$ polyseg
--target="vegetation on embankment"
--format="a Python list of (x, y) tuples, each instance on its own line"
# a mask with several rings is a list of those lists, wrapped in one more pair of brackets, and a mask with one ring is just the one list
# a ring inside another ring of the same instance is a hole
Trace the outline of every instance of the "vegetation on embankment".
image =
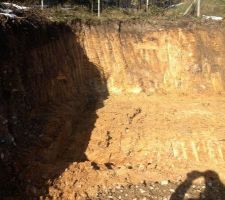
[(122, 21), (133, 20), (141, 19), (139, 20), (146, 20), (151, 19), (155, 17), (160, 17), (160, 18), (164, 16), (164, 9), (155, 6), (151, 6), (147, 13), (143, 10), (136, 10), (117, 8), (112, 8), (104, 9), (101, 14), (101, 18), (98, 18), (95, 12), (91, 13), (88, 8), (79, 6), (76, 6), (70, 9), (64, 9), (60, 7), (49, 8), (43, 11), (46, 16), (50, 19), (54, 21), (60, 21), (58, 22), (65, 21), (63, 22), (71, 21), (77, 19), (79, 19), (83, 21), (94, 21), (92, 22), (99, 21), (118, 20)]
[[(178, 18), (182, 18), (185, 11), (189, 6), (193, 0), (181, 0), (181, 3), (170, 6), (165, 8), (158, 6), (150, 4), (147, 13), (145, 9), (146, 8), (144, 3), (141, 7), (132, 7), (122, 8), (122, 6), (116, 5), (105, 5), (103, 0), (102, 2), (101, 15), (100, 19), (97, 17), (96, 8), (92, 9), (95, 11), (91, 12), (91, 7), (90, 2), (83, 0), (79, 2), (79, 6), (75, 0), (71, 1), (56, 1), (44, 0), (45, 7), (43, 11), (40, 8), (40, 2), (35, 0), (16, 0), (12, 2), (18, 2), (33, 7), (33, 9), (44, 14), (46, 16), (53, 21), (57, 21), (64, 22), (71, 21), (75, 19), (79, 19), (83, 21), (99, 21), (118, 20), (122, 21), (138, 19), (140, 20), (147, 21), (157, 18), (173, 20), (177, 20)], [(201, 0), (201, 15), (225, 17), (225, 0)], [(196, 18), (196, 9), (195, 7), (189, 12), (188, 17), (192, 18)], [(61, 4), (60, 2), (65, 2), (65, 4)], [(51, 2), (58, 2), (53, 4)]]
[[(202, 15), (213, 16), (218, 16), (225, 17), (225, 0), (202, 0), (201, 3), (201, 13)], [(166, 11), (168, 16), (182, 16), (185, 11), (191, 3), (194, 0), (183, 0), (183, 2), (177, 6), (169, 9)], [(193, 13), (192, 11), (191, 15)]]

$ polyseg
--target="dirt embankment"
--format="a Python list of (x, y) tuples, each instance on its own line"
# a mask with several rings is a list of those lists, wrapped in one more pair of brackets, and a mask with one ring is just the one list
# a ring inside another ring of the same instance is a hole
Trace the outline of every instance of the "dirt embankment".
[[(111, 22), (93, 25), (76, 21), (68, 25), (49, 22), (44, 19), (31, 15), (24, 18), (7, 20), (3, 17), (0, 28), (0, 76), (1, 80), (0, 91), (0, 153), (1, 157), (0, 168), (0, 196), (9, 196), (14, 192), (17, 197), (17, 192), (31, 198), (43, 196), (55, 199), (84, 199), (96, 194), (97, 190), (114, 184), (141, 183), (144, 177), (149, 180), (163, 179), (168, 176), (175, 180), (179, 179), (186, 170), (200, 169), (205, 170), (209, 168), (223, 172), (222, 167), (224, 160), (223, 130), (225, 126), (223, 116), (224, 96), (207, 97), (207, 95), (223, 94), (224, 90), (225, 42), (223, 22), (213, 23), (207, 25), (185, 22), (169, 26), (159, 26), (147, 23)], [(193, 102), (192, 93), (205, 96), (204, 102), (199, 95)], [(173, 176), (170, 172), (174, 167), (178, 174)], [(213, 162), (205, 163), (209, 158)]]
[[(28, 17), (17, 19), (8, 19), (3, 17), (0, 29), (0, 76), (1, 80), (0, 91), (0, 125), (0, 138), (1, 170), (0, 196), (10, 194), (17, 189), (17, 191), (26, 190), (27, 195), (31, 192), (32, 188), (30, 181), (35, 178), (39, 179), (40, 185), (44, 185), (47, 177), (40, 180), (42, 167), (38, 166), (43, 164), (46, 170), (48, 169), (47, 165), (55, 165), (54, 161), (63, 151), (64, 146), (66, 146), (67, 138), (75, 128), (82, 115), (84, 109), (94, 110), (96, 101), (101, 102), (100, 97), (100, 88), (101, 90), (101, 99), (107, 94), (104, 78), (99, 73), (97, 67), (90, 62), (86, 56), (83, 49), (79, 43), (79, 40), (69, 26), (49, 22), (42, 18), (38, 18), (32, 15)], [(88, 138), (84, 138), (79, 145), (79, 153), (76, 154), (74, 160), (85, 160), (85, 156), (83, 152), (86, 148)], [(57, 170), (51, 174), (52, 177), (60, 174), (61, 167), (57, 166)], [(32, 165), (39, 168), (36, 172)], [(93, 116), (93, 124), (96, 116)]]
[(158, 20), (153, 22), (140, 22), (136, 21), (130, 22), (107, 22), (97, 25), (87, 25), (83, 24), (80, 37), (83, 38), (84, 47), (91, 62), (98, 66), (103, 70), (107, 80), (108, 89), (111, 94), (136, 93), (144, 92), (150, 94), (157, 92), (174, 93), (201, 93), (222, 92), (224, 89), (224, 68), (225, 60), (224, 56), (225, 51), (224, 42), (224, 22), (196, 22), (188, 20), (181, 20), (177, 22)]

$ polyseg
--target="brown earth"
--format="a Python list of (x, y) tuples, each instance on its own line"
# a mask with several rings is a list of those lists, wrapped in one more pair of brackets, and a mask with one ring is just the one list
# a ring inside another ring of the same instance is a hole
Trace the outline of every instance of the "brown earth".
[[(50, 188), (50, 196), (54, 199), (74, 199), (75, 196), (88, 197), (96, 195), (99, 188), (107, 188), (119, 185), (128, 185), (134, 183), (138, 184), (144, 181), (159, 181), (168, 180), (176, 182), (180, 180), (184, 180), (187, 172), (194, 170), (204, 171), (210, 169), (219, 173), (221, 179), (225, 179), (224, 162), (224, 135), (225, 123), (223, 115), (225, 97), (219, 96), (210, 97), (200, 96), (179, 96), (173, 95), (151, 96), (139, 95), (137, 96), (115, 96), (111, 97), (104, 102), (104, 107), (97, 111), (98, 118), (93, 129), (87, 149), (85, 153), (89, 161), (80, 163), (75, 162), (69, 165), (61, 175)], [(72, 142), (67, 151), (60, 159), (71, 160), (71, 155), (75, 154), (77, 146), (76, 142)], [(77, 134), (88, 134), (88, 127), (85, 121), (78, 126)], [(73, 141), (77, 141), (76, 136), (75, 134)]]
[(92, 25), (74, 21), (70, 25), (55, 23), (31, 15), (27, 17), (13, 20), (3, 18), (0, 29), (0, 76), (1, 80), (0, 91), (0, 131), (0, 153), (1, 157), (0, 170), (0, 198), (27, 199), (94, 199), (100, 191), (118, 185), (139, 184), (145, 182), (170, 180), (176, 182), (185, 179), (187, 173), (194, 170), (202, 171), (213, 170), (219, 174), (221, 180), (225, 180), (224, 159), (225, 154), (224, 136), (225, 122), (224, 113), (225, 107), (224, 86), (225, 47), (224, 22), (200, 22), (196, 23), (183, 21), (165, 26), (152, 23), (108, 22)]

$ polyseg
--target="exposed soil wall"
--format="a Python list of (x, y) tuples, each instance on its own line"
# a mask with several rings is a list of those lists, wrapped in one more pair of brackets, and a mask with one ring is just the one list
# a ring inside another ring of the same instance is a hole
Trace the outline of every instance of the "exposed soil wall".
[[(7, 193), (11, 194), (13, 190), (22, 188), (13, 188), (13, 182), (16, 182), (18, 178), (29, 165), (33, 161), (41, 159), (44, 162), (52, 161), (58, 156), (59, 150), (63, 151), (65, 137), (72, 131), (84, 109), (95, 110), (95, 102), (99, 102), (100, 94), (102, 99), (107, 94), (107, 90), (104, 84), (104, 79), (98, 71), (97, 67), (90, 62), (79, 42), (79, 40), (68, 25), (50, 23), (43, 19), (34, 18), (30, 18), (18, 20), (9, 20), (2, 21), (0, 28), (0, 74), (1, 81), (0, 90), (0, 126), (1, 180), (0, 184), (2, 188), (0, 195)], [(85, 155), (82, 152), (88, 139), (86, 137), (83, 148), (81, 143), (77, 159), (85, 159)], [(49, 154), (43, 150), (51, 146), (53, 151)], [(29, 182), (29, 176), (26, 180)], [(20, 186), (16, 183), (14, 186)]]
[(199, 93), (220, 92), (224, 90), (224, 75), (225, 57), (223, 56), (225, 51), (224, 25), (217, 23), (211, 24), (206, 22), (197, 24), (190, 21), (182, 21), (178, 23), (156, 22), (150, 23), (137, 22), (115, 23), (107, 23), (96, 26), (92, 25), (82, 25), (82, 36), (84, 43), (84, 47), (91, 62), (103, 69), (104, 73), (107, 78), (107, 83), (110, 93), (138, 93), (142, 92), (149, 93), (154, 93), (158, 91), (171, 92)]

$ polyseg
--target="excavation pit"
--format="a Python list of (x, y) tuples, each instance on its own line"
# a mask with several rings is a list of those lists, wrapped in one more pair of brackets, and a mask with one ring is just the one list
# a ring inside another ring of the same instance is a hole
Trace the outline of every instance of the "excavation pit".
[(224, 160), (225, 147), (224, 142), (225, 119), (224, 117), (225, 103), (224, 89), (225, 49), (224, 22), (210, 22), (206, 23), (185, 21), (156, 24), (140, 22), (103, 22), (91, 25), (80, 21), (74, 21), (70, 24), (56, 23), (31, 15), (21, 19), (1, 19), (0, 34), (0, 76), (1, 80), (0, 91), (0, 137), (1, 173), (0, 196), (5, 197), (39, 199), (94, 199), (100, 190), (124, 185), (154, 182), (178, 182), (186, 178), (186, 174), (194, 170), (207, 174), (207, 169), (216, 172), (220, 177), (221, 181), (225, 179)]

